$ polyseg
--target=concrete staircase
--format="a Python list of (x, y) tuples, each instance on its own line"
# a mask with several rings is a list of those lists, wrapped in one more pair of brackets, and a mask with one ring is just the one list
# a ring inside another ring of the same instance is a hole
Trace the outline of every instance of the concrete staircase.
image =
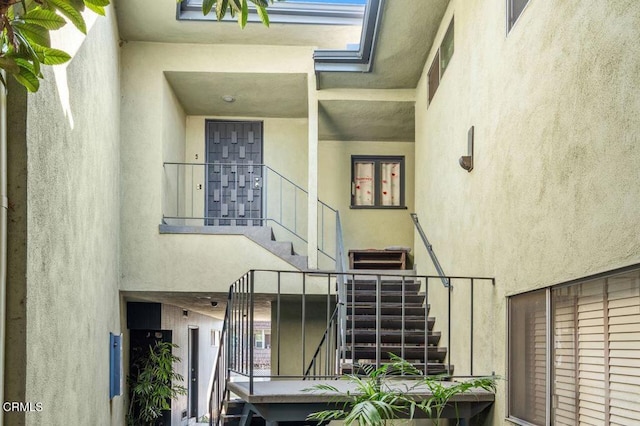
[[(384, 278), (381, 282), (380, 321), (380, 345), (379, 356), (382, 364), (390, 362), (390, 354), (400, 356), (428, 375), (453, 374), (444, 362), (447, 354), (447, 348), (439, 347), (441, 333), (434, 330), (435, 318), (428, 316), (429, 307), (424, 305), (425, 297), (419, 293), (420, 282), (405, 280), (403, 285), (400, 277), (392, 279)], [(369, 276), (356, 276), (354, 280), (348, 280), (347, 285), (346, 361), (341, 364), (343, 373), (364, 373), (358, 365), (375, 365), (377, 356), (376, 313), (376, 279)]]
[(189, 226), (160, 224), (159, 229), (160, 233), (167, 233), (219, 235), (243, 235), (249, 239), (290, 264), (300, 270), (306, 270), (308, 267), (308, 260), (307, 256), (297, 255), (294, 250), (293, 243), (289, 241), (276, 241), (272, 227), (268, 226)]

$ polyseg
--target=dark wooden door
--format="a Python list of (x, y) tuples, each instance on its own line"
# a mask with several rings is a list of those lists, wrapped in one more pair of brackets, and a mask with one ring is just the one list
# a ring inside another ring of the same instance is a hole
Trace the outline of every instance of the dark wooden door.
[(207, 163), (206, 200), (206, 209), (207, 225), (254, 226), (262, 225), (262, 202), (263, 198), (262, 189), (263, 170), (262, 165), (263, 153), (262, 122), (226, 121), (206, 121), (206, 159)]
[(197, 418), (198, 414), (198, 398), (199, 376), (199, 370), (198, 366), (199, 362), (199, 357), (198, 328), (189, 328), (189, 335), (188, 349), (189, 363), (189, 384), (188, 388), (189, 406), (189, 418)]

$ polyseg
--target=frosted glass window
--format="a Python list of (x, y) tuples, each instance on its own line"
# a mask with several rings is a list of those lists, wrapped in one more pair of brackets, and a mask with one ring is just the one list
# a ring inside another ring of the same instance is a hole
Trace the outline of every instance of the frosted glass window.
[(374, 182), (375, 176), (375, 166), (373, 162), (364, 163), (362, 162), (356, 162), (354, 176), (355, 189), (354, 204), (360, 206), (374, 206), (375, 188)]
[(353, 156), (352, 161), (352, 203), (352, 207), (373, 208), (404, 208), (404, 157), (395, 157)]

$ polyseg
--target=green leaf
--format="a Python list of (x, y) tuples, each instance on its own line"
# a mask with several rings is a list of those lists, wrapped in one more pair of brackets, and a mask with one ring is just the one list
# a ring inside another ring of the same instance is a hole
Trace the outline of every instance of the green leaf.
[(91, 5), (102, 7), (106, 7), (106, 6), (110, 5), (110, 0), (84, 0), (85, 6), (86, 4), (88, 8), (90, 4)]
[(106, 14), (104, 7), (95, 5), (90, 3), (85, 3), (87, 8), (91, 10), (97, 14), (103, 16), (107, 15)]
[(246, 26), (248, 18), (248, 7), (247, 0), (242, 0), (242, 12), (240, 17), (239, 18), (239, 23), (241, 28), (243, 28)]
[(0, 68), (11, 74), (16, 74), (20, 72), (20, 69), (17, 63), (13, 58), (9, 57), (0, 57)]
[(216, 0), (204, 0), (202, 4), (202, 11), (205, 16), (209, 14), (210, 13), (213, 6), (216, 2)]
[(64, 0), (47, 0), (49, 4), (56, 8), (58, 10), (65, 16), (85, 35), (87, 31), (86, 24), (80, 12), (73, 6), (68, 2)]
[(50, 40), (49, 31), (45, 28), (41, 26), (33, 24), (16, 22), (14, 20), (14, 30), (22, 34), (30, 44), (35, 44), (46, 47), (50, 47)]
[(227, 12), (229, 4), (229, 0), (218, 0), (216, 4), (216, 16), (219, 21), (223, 19)]
[(252, 3), (258, 7), (262, 7), (264, 8), (268, 7), (269, 3), (268, 4), (267, 0), (250, 0)]
[(268, 15), (266, 8), (258, 5), (256, 5), (257, 12), (263, 24), (267, 27), (269, 27), (270, 23)]
[(36, 92), (39, 88), (39, 81), (36, 75), (28, 69), (21, 67), (19, 74), (15, 74), (14, 76), (17, 81), (25, 87), (28, 91), (32, 92)]
[(16, 32), (15, 35), (17, 41), (20, 49), (14, 53), (14, 57), (18, 58), (22, 58), (32, 62), (34, 67), (34, 72), (36, 75), (40, 74), (40, 60), (32, 45), (21, 32)]
[(231, 7), (233, 13), (237, 12), (241, 12), (242, 8), (242, 5), (241, 0), (229, 0), (229, 4)]
[(46, 48), (42, 49), (37, 49), (37, 52), (42, 53), (44, 57), (43, 58), (42, 63), (46, 65), (57, 65), (62, 64), (67, 62), (72, 58), (69, 54), (61, 50), (56, 49), (52, 48)]
[(57, 30), (64, 26), (67, 22), (60, 16), (53, 11), (45, 10), (40, 8), (31, 9), (27, 14), (22, 17), (25, 23), (34, 24), (42, 27), (48, 30)]
[(85, 8), (85, 4), (83, 0), (64, 0), (66, 1), (76, 10), (81, 13), (84, 12)]

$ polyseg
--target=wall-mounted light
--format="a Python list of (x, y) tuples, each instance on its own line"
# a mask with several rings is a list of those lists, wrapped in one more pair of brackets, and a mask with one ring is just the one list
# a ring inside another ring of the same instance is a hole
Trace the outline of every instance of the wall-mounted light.
[(461, 167), (469, 172), (473, 171), (474, 139), (474, 126), (471, 126), (468, 132), (468, 155), (460, 157), (459, 162)]
[(183, 317), (184, 318), (186, 318), (184, 319), (188, 318), (188, 310), (184, 310), (182, 311)]
[(231, 95), (224, 95), (221, 97), (223, 101), (229, 103), (233, 103), (235, 101), (235, 97)]

